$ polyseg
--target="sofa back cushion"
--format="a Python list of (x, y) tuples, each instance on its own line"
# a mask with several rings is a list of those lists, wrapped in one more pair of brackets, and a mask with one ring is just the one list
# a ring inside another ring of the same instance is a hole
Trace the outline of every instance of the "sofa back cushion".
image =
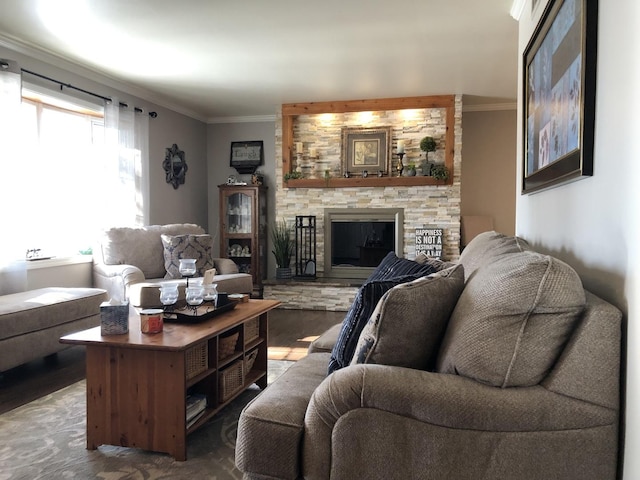
[(434, 369), (439, 347), (452, 311), (455, 306), (464, 286), (464, 274), (462, 265), (458, 265), (395, 287), (385, 293), (362, 331), (351, 364), (372, 363), (426, 370)]
[(341, 330), (336, 343), (333, 349), (328, 368), (329, 373), (349, 365), (354, 353), (361, 332), (381, 297), (390, 289), (400, 284), (405, 283), (435, 272), (435, 267), (428, 264), (422, 265), (412, 260), (397, 257), (394, 252), (389, 252), (372, 273), (358, 291), (354, 300), (343, 322)]
[(481, 266), (491, 263), (497, 258), (507, 254), (516, 253), (530, 250), (529, 244), (523, 239), (513, 236), (509, 236), (493, 231), (484, 232), (474, 237), (472, 241), (468, 244), (462, 252), (459, 261), (464, 267), (465, 279), (467, 279)]
[(138, 267), (144, 274), (146, 278), (163, 278), (166, 272), (164, 263), (163, 246), (161, 239), (161, 234), (173, 235), (188, 234), (205, 234), (204, 228), (194, 224), (169, 224), (167, 225), (154, 225), (136, 228), (124, 227), (115, 227), (104, 232), (101, 242), (102, 263), (109, 265), (129, 264)]
[(443, 373), (459, 374), (496, 387), (532, 386), (541, 382), (553, 366), (567, 342), (585, 307), (585, 293), (579, 277), (571, 267), (557, 259), (531, 251), (499, 256), (491, 263), (481, 266), (467, 282), (451, 317), (439, 355), (437, 370)]

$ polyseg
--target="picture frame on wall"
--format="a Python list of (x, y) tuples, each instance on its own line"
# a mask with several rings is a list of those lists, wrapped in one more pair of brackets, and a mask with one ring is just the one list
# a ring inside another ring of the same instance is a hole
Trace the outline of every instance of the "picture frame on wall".
[(597, 27), (597, 1), (588, 0), (551, 0), (547, 5), (530, 41), (523, 54), (523, 149), (522, 194), (532, 193), (593, 175), (593, 155), (595, 110)]
[(392, 127), (361, 128), (352, 128), (346, 127), (342, 128), (342, 150), (341, 154), (342, 174), (361, 174), (365, 171), (372, 173), (382, 171), (385, 176), (390, 171), (391, 145), (391, 133)]
[(236, 169), (239, 174), (253, 174), (259, 166), (263, 164), (264, 158), (263, 141), (241, 141), (237, 142), (231, 142), (230, 166)]

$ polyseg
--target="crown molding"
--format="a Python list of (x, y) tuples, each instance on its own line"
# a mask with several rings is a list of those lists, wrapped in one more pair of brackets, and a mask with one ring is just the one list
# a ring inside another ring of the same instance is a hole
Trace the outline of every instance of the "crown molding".
[(522, 15), (526, 1), (527, 0), (513, 0), (513, 2), (512, 6), (510, 10), (510, 15), (517, 21), (519, 21)]
[(276, 118), (276, 115), (257, 115), (255, 116), (244, 116), (222, 117), (213, 117), (208, 119), (206, 123), (210, 124), (238, 123), (250, 123), (271, 122), (275, 122)]
[[(4, 34), (0, 32), (0, 46), (14, 51), (50, 65), (70, 72), (95, 82), (152, 103), (156, 106), (166, 108), (175, 112), (206, 123), (206, 118), (196, 112), (179, 105), (169, 102), (163, 97), (154, 94), (150, 91), (116, 78), (106, 73), (74, 61), (46, 49)], [(110, 95), (103, 95), (110, 98)]]

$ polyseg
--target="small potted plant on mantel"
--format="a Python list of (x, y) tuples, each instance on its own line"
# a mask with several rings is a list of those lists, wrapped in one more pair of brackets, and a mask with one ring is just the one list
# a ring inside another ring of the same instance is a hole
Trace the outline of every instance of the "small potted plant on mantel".
[(449, 172), (446, 166), (442, 164), (436, 164), (432, 166), (431, 171), (431, 175), (434, 179), (439, 180), (446, 181), (449, 177)]
[(436, 149), (436, 143), (433, 137), (427, 136), (420, 141), (420, 149), (425, 152), (426, 156), (425, 162), (423, 168), (423, 172), (425, 176), (429, 176), (431, 171), (432, 166), (433, 165), (429, 164), (428, 155), (429, 152), (434, 152)]
[(276, 262), (276, 279), (290, 279), (292, 276), (290, 265), (292, 256), (294, 251), (294, 241), (292, 240), (293, 230), (284, 219), (274, 223), (271, 229), (271, 238), (273, 246), (273, 252)]

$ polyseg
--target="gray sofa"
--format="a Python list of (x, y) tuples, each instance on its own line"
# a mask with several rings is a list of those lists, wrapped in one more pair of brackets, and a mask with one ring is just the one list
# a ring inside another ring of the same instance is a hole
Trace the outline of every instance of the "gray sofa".
[[(246, 479), (519, 479), (561, 479), (600, 480), (616, 478), (618, 444), (621, 330), (621, 311), (583, 289), (579, 277), (569, 266), (552, 257), (533, 252), (523, 240), (487, 231), (474, 239), (462, 253), (459, 265), (391, 289), (382, 297), (360, 333), (352, 363), (327, 375), (327, 367), (346, 328), (334, 327), (312, 344), (308, 355), (297, 362), (245, 407), (239, 420), (235, 462)], [(446, 297), (453, 297), (453, 310), (446, 303)], [(456, 291), (456, 274), (463, 285)]]
[(100, 304), (107, 299), (106, 293), (103, 289), (89, 288), (75, 288), (49, 287), (0, 296), (0, 372), (30, 361), (56, 353), (70, 346), (59, 343), (60, 337), (72, 333), (100, 325)]
[[(167, 225), (154, 225), (137, 228), (119, 227), (110, 229), (104, 232), (99, 243), (94, 250), (93, 276), (94, 286), (106, 290), (110, 298), (128, 298), (131, 305), (135, 307), (146, 308), (162, 307), (159, 297), (159, 286), (165, 283), (175, 283), (179, 285), (180, 299), (184, 298), (185, 279), (165, 279), (166, 270), (162, 235), (178, 236), (183, 235), (205, 235), (204, 228), (194, 224), (169, 224)], [(231, 259), (211, 257), (212, 265), (217, 271), (214, 281), (218, 286), (218, 292), (251, 294), (253, 287), (251, 275), (239, 272), (236, 264)]]

